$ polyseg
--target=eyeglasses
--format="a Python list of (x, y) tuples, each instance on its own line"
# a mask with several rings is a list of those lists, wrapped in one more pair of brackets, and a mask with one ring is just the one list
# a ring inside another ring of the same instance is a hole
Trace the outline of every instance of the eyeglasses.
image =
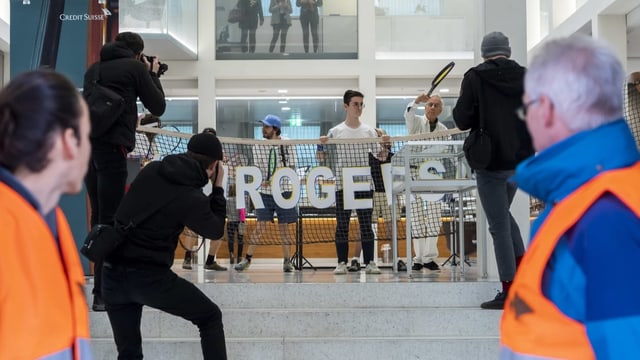
[(350, 106), (362, 108), (366, 107), (365, 106), (365, 105), (366, 104), (357, 102), (353, 102), (348, 105)]
[(523, 104), (523, 105), (516, 109), (516, 114), (520, 120), (525, 121), (526, 121), (527, 112), (529, 107), (540, 100), (539, 98), (535, 99)]

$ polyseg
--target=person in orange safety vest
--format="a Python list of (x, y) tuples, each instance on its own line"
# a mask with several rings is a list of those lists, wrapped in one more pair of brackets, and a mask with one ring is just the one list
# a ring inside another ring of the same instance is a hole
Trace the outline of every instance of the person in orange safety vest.
[(621, 64), (613, 50), (588, 36), (576, 35), (549, 41), (543, 44), (531, 62), (525, 78), (524, 105), (518, 112), (531, 134), (537, 154), (520, 164), (513, 179), (521, 189), (544, 202), (547, 206), (532, 226), (532, 240), (519, 268), (506, 300), (501, 323), (501, 359), (628, 359), (640, 355), (640, 286), (637, 280), (637, 262), (640, 252), (640, 154), (628, 125), (622, 115), (624, 74)]
[(29, 360), (33, 359), (64, 360), (85, 360), (93, 358), (89, 342), (88, 310), (84, 294), (85, 280), (77, 248), (65, 216), (58, 205), (61, 195), (80, 193), (90, 157), (90, 126), (87, 106), (74, 85), (63, 76), (52, 71), (31, 71), (16, 76), (0, 93), (0, 242), (2, 249), (0, 256), (0, 359)]

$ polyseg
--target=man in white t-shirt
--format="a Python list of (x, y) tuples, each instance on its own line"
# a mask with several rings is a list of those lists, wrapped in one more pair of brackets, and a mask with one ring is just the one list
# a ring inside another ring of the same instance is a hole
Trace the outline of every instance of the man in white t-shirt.
[[(435, 261), (439, 255), (437, 244), (438, 234), (441, 222), (441, 211), (439, 202), (425, 201), (420, 199), (411, 206), (412, 218), (418, 220), (419, 218), (427, 223), (416, 223), (417, 227), (416, 231), (417, 235), (413, 240), (415, 256), (413, 260), (412, 270), (420, 270), (424, 268), (432, 271), (436, 271), (440, 270)], [(443, 107), (442, 98), (438, 95), (429, 95), (422, 93), (413, 101), (408, 104), (404, 114), (407, 130), (410, 135), (447, 130), (446, 126), (438, 121), (438, 116), (442, 113)], [(425, 115), (417, 115), (416, 111), (420, 103), (425, 103)], [(430, 210), (427, 214), (425, 207)]]
[[(285, 209), (276, 204), (273, 195), (273, 186), (271, 178), (277, 170), (286, 167), (295, 168), (295, 147), (290, 145), (281, 145), (262, 144), (253, 146), (253, 163), (262, 171), (263, 181), (259, 191), (264, 207), (256, 210), (257, 220), (256, 229), (252, 236), (245, 258), (233, 267), (238, 271), (243, 271), (249, 268), (253, 254), (256, 248), (255, 242), (266, 232), (268, 222), (273, 222), (274, 214), (277, 214), (279, 231), (282, 237), (283, 261), (283, 272), (291, 272), (295, 269), (291, 262), (290, 247), (294, 242), (290, 230), (290, 224), (297, 222), (297, 208)], [(274, 115), (268, 115), (261, 121), (263, 137), (267, 140), (286, 140), (281, 134), (281, 119)], [(282, 183), (278, 184), (277, 191), (281, 191), (282, 196), (286, 199), (291, 197), (292, 184), (285, 176)]]
[[(371, 143), (361, 144), (336, 144), (337, 161), (336, 188), (336, 229), (335, 236), (338, 264), (333, 274), (347, 274), (348, 249), (348, 238), (351, 209), (345, 209), (343, 196), (342, 169), (348, 167), (369, 166), (368, 155), (371, 149)], [(321, 136), (320, 140), (323, 145), (331, 138), (337, 139), (342, 138), (373, 138), (372, 143), (377, 142), (377, 134), (374, 128), (362, 123), (360, 119), (364, 106), (363, 100), (364, 96), (360, 91), (347, 90), (343, 97), (343, 106), (346, 112), (346, 117), (344, 121), (329, 130), (327, 136)], [(374, 236), (372, 226), (372, 208), (356, 209), (359, 225), (365, 268), (365, 272), (369, 274), (379, 274), (380, 271), (374, 261)], [(359, 191), (355, 193), (355, 199), (372, 199), (372, 190), (367, 191)], [(385, 141), (390, 141), (387, 134)], [(377, 149), (374, 153), (378, 153)]]

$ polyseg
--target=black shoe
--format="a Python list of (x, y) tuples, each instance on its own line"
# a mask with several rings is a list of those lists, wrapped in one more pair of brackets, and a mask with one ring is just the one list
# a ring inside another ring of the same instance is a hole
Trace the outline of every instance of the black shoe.
[(424, 269), (425, 268), (432, 271), (439, 271), (440, 269), (440, 267), (433, 261), (430, 262), (424, 265)]
[(360, 263), (355, 259), (353, 259), (348, 269), (349, 272), (355, 272), (360, 271), (361, 267)]
[(92, 308), (92, 310), (98, 312), (102, 312), (106, 311), (105, 303), (104, 302), (100, 295), (95, 295), (94, 293)]
[(407, 267), (405, 262), (402, 260), (398, 260), (398, 262), (397, 267), (398, 271), (407, 271)]
[(483, 303), (481, 304), (481, 308), (483, 309), (487, 309), (502, 310), (504, 307), (505, 301), (507, 296), (507, 292), (498, 292), (498, 293), (494, 299)]
[(183, 262), (182, 267), (183, 269), (192, 270), (191, 258), (189, 257), (188, 259), (186, 256)]
[(234, 255), (235, 254), (231, 253), (229, 254), (230, 260), (230, 265), (233, 265), (235, 260)]
[(412, 268), (412, 270), (417, 271), (421, 270), (423, 268), (423, 264), (421, 263), (414, 262)]

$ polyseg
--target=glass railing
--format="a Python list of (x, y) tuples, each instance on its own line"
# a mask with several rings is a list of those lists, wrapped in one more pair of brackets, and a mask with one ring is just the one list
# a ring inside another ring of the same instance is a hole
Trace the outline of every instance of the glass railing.
[(216, 0), (216, 58), (220, 60), (266, 59), (357, 59), (358, 47), (357, 38), (358, 28), (357, 0), (326, 1), (316, 0)]
[(474, 42), (477, 16), (480, 2), (473, 0), (405, 0), (401, 1), (391, 0), (376, 0), (376, 59), (436, 59), (440, 58), (455, 59), (473, 59)]
[(131, 31), (141, 34), (146, 40), (151, 35), (155, 39), (165, 36), (167, 41), (171, 41), (195, 57), (197, 53), (198, 9), (198, 0), (147, 0), (143, 1), (135, 1), (121, 2), (119, 12), (119, 25), (120, 31)]

